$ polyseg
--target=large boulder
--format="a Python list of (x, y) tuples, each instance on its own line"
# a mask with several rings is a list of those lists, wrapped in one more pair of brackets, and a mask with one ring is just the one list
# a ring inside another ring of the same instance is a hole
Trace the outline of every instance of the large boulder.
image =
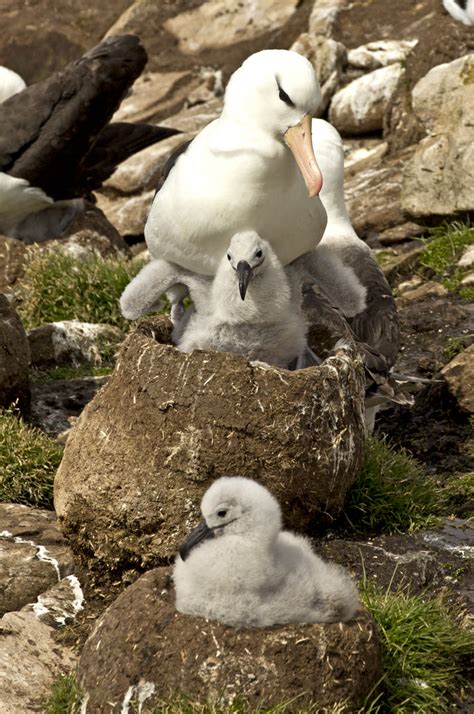
[(164, 317), (142, 324), (122, 345), (114, 374), (82, 414), (69, 439), (55, 482), (55, 505), (58, 516), (74, 550), (95, 560), (90, 565), (114, 568), (157, 565), (173, 555), (192, 524), (199, 519), (199, 502), (212, 480), (223, 475), (239, 475), (255, 478), (271, 490), (281, 503), (289, 526), (303, 530), (323, 516), (338, 514), (361, 465), (365, 435), (362, 366), (352, 352), (341, 350), (317, 367), (293, 372), (258, 363), (249, 363), (239, 355), (198, 351), (184, 355), (169, 344), (170, 324)]
[(401, 63), (393, 63), (375, 70), (356, 79), (338, 91), (332, 98), (329, 111), (329, 120), (340, 132), (348, 134), (363, 134), (383, 129), (384, 115), (399, 81), (403, 75), (404, 70)]
[(83, 649), (78, 668), (78, 681), (85, 694), (86, 712), (121, 712), (125, 704), (140, 703), (150, 709), (180, 694), (199, 704), (214, 703), (221, 705), (231, 704), (236, 697), (254, 711), (261, 705), (266, 708), (286, 704), (285, 711), (305, 711), (315, 702), (322, 708), (344, 700), (351, 711), (357, 711), (381, 676), (381, 657), (379, 641), (374, 624), (366, 614), (346, 624), (318, 625), (286, 625), (266, 629), (238, 630), (200, 618), (177, 614), (174, 605), (174, 593), (168, 568), (149, 571), (125, 591), (107, 610)]
[(30, 357), (28, 339), (22, 324), (16, 312), (5, 295), (0, 294), (0, 407), (6, 407), (16, 401), (21, 409), (27, 409), (30, 401), (29, 378), (28, 374)]
[(29, 331), (28, 338), (30, 349), (32, 366), (39, 368), (48, 368), (60, 365), (71, 365), (78, 368), (81, 364), (89, 364), (95, 366), (101, 366), (103, 355), (110, 356), (123, 338), (123, 334), (120, 329), (112, 325), (81, 322), (77, 320), (67, 320), (47, 324)]
[(323, 35), (316, 35), (304, 32), (289, 49), (303, 55), (312, 63), (321, 87), (321, 100), (316, 116), (323, 116), (333, 95), (338, 88), (347, 54), (345, 47), (341, 44)]
[(460, 353), (443, 368), (442, 373), (444, 378), (448, 384), (450, 392), (455, 396), (461, 408), (470, 414), (474, 413), (474, 345), (472, 345)]
[(428, 135), (419, 145), (412, 159), (405, 167), (402, 196), (402, 208), (413, 216), (450, 215), (459, 211), (470, 211), (474, 209), (474, 126), (472, 120), (474, 113), (474, 53), (447, 64), (440, 65), (430, 70), (426, 76), (417, 83), (412, 92), (413, 109)]
[(73, 570), (72, 554), (56, 524), (56, 518), (53, 512), (17, 504), (2, 504), (0, 506), (0, 522), (2, 530), (0, 532), (0, 616), (7, 612), (21, 609), (24, 605), (34, 602), (39, 595), (57, 583), (59, 579), (71, 574)]
[(0, 234), (0, 291), (5, 291), (15, 286), (23, 274), (27, 248), (21, 241)]

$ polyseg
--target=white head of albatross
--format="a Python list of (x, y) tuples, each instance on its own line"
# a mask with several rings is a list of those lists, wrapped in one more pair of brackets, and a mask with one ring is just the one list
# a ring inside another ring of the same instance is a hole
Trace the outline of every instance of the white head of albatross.
[(20, 75), (6, 67), (0, 65), (0, 104), (2, 103), (12, 96), (22, 91), (26, 88), (26, 84)]
[(304, 57), (295, 52), (284, 50), (264, 50), (250, 56), (232, 76), (226, 90), (223, 118), (237, 118), (240, 123), (250, 125), (285, 141), (291, 150), (303, 176), (310, 196), (318, 195), (322, 185), (322, 177), (313, 150), (311, 139), (311, 118), (316, 112), (321, 100), (321, 92), (312, 64)]
[(223, 477), (214, 482), (203, 497), (201, 508), (204, 520), (191, 534), (181, 549), (175, 565), (176, 607), (180, 612), (197, 615), (239, 627), (261, 627), (287, 623), (337, 622), (351, 619), (360, 607), (355, 587), (350, 577), (340, 566), (322, 561), (312, 550), (308, 540), (281, 529), (281, 511), (278, 503), (266, 488), (249, 479), (240, 477)]

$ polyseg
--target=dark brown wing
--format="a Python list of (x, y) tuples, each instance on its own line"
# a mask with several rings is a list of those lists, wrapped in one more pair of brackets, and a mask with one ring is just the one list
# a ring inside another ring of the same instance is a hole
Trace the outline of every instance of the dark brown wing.
[(129, 88), (142, 71), (148, 57), (136, 36), (126, 35), (108, 39), (88, 52), (80, 60), (71, 63), (63, 70), (13, 96), (2, 105), (0, 113), (0, 169), (10, 175), (26, 179), (30, 184), (41, 188), (54, 199), (70, 198), (83, 194), (79, 184), (83, 169), (82, 162), (111, 118)]

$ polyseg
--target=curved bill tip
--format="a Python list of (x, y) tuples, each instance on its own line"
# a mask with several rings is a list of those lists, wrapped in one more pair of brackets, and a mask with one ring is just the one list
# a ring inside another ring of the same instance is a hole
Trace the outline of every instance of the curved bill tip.
[(311, 134), (311, 116), (307, 113), (300, 122), (287, 130), (284, 136), (284, 140), (290, 149), (298, 165), (306, 185), (310, 197), (318, 195), (322, 187), (323, 179), (314, 152)]
[(242, 301), (246, 299), (245, 298), (248, 286), (253, 274), (253, 269), (247, 261), (239, 261), (237, 265), (236, 270), (239, 280), (239, 290)]
[(215, 537), (214, 531), (208, 527), (205, 521), (202, 521), (191, 533), (179, 549), (179, 554), (182, 560), (185, 561), (192, 549), (197, 545), (204, 540)]

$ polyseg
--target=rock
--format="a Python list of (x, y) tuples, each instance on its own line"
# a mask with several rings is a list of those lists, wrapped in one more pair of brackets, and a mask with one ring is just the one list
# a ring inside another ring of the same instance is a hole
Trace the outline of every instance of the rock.
[[(192, 137), (186, 133), (170, 137), (135, 154), (121, 164), (104, 184), (102, 193), (108, 193), (106, 189), (111, 189), (119, 194), (126, 196), (152, 190), (155, 192), (159, 184), (163, 169), (171, 153), (185, 141)], [(120, 228), (119, 233), (123, 234)], [(119, 221), (120, 226), (123, 221)]]
[(371, 72), (353, 81), (348, 85), (338, 91), (332, 98), (329, 110), (329, 120), (340, 132), (350, 134), (362, 134), (383, 129), (384, 114), (393, 93), (404, 72), (403, 66), (399, 63), (395, 63)]
[(465, 286), (470, 286), (474, 285), (474, 272), (470, 272), (472, 273), (468, 273), (461, 281), (461, 284)]
[(2, 694), (2, 714), (26, 714), (43, 711), (54, 683), (61, 676), (70, 673), (75, 665), (76, 657), (70, 649), (58, 643), (54, 636), (54, 630), (46, 624), (38, 620), (34, 613), (22, 611), (6, 613), (0, 621), (0, 636), (2, 640), (2, 647), (0, 651), (0, 690)]
[(451, 215), (459, 211), (474, 210), (474, 127), (470, 118), (474, 112), (474, 53), (434, 68), (417, 83), (412, 93), (413, 109), (428, 134), (420, 143), (414, 155), (405, 167), (401, 200), (403, 210), (412, 216)]
[(393, 257), (385, 261), (381, 266), (384, 274), (388, 281), (393, 284), (395, 280), (408, 275), (416, 265), (419, 257), (424, 252), (424, 246), (419, 245), (399, 253), (395, 253)]
[[(355, 712), (381, 676), (381, 655), (377, 630), (366, 613), (350, 623), (326, 625), (287, 625), (265, 629), (239, 630), (199, 618), (176, 613), (170, 571), (164, 568), (148, 572), (121, 594), (105, 613), (83, 649), (78, 668), (78, 681), (87, 696), (87, 712), (103, 711), (120, 712), (124, 702), (139, 700), (151, 709), (169, 699), (169, 692), (178, 692), (202, 706), (214, 701), (218, 707), (228, 705), (237, 697), (251, 710), (290, 703), (288, 711), (308, 710), (316, 700), (319, 708), (344, 700)], [(110, 710), (108, 702), (114, 702)]]
[(386, 154), (388, 146), (386, 142), (383, 142), (378, 139), (365, 139), (346, 139), (343, 144), (345, 153), (344, 164), (344, 172), (346, 177), (350, 177), (362, 171), (366, 172), (371, 168), (380, 165), (381, 161)]
[(36, 602), (28, 604), (21, 609), (25, 612), (33, 612), (37, 619), (53, 628), (57, 629), (73, 622), (76, 616), (83, 608), (84, 598), (82, 589), (78, 579), (74, 574), (61, 579), (61, 580), (48, 590), (38, 596)]
[(91, 204), (87, 203), (86, 210), (77, 217), (69, 227), (65, 235), (58, 241), (48, 241), (44, 245), (48, 246), (52, 244), (59, 245), (62, 251), (75, 257), (86, 257), (92, 253), (101, 257), (120, 257), (128, 254), (128, 247), (117, 230), (100, 209)]
[(23, 276), (27, 247), (20, 241), (6, 236), (0, 235), (0, 293), (16, 285), (17, 281)]
[(409, 279), (398, 284), (397, 288), (398, 294), (402, 295), (406, 292), (411, 291), (420, 286), (423, 282), (422, 278), (418, 275), (414, 275), (413, 277)]
[(98, 205), (104, 212), (110, 222), (114, 224), (123, 236), (143, 236), (145, 224), (152, 204), (155, 190), (151, 190), (140, 194), (131, 196), (119, 196), (104, 193), (98, 194)]
[(215, 478), (229, 473), (256, 478), (279, 498), (289, 526), (303, 529), (318, 516), (339, 512), (361, 464), (364, 443), (362, 377), (358, 360), (344, 350), (314, 369), (290, 372), (259, 363), (249, 363), (239, 355), (198, 351), (184, 355), (168, 344), (171, 324), (163, 316), (142, 324), (123, 343), (113, 376), (82, 415), (66, 445), (64, 457), (55, 481), (55, 507), (73, 549), (87, 558), (93, 551), (95, 564), (113, 569), (132, 565), (151, 567), (174, 555), (179, 544), (198, 517), (200, 498)]
[(54, 366), (69, 364), (75, 367), (85, 364), (100, 366), (102, 362), (102, 354), (104, 350), (110, 353), (114, 346), (118, 345), (123, 338), (123, 334), (119, 328), (110, 325), (86, 323), (74, 320), (48, 324), (32, 330), (28, 334), (31, 357), (31, 365), (38, 368), (46, 368)]
[(107, 382), (108, 377), (86, 377), (81, 379), (55, 380), (49, 380), (45, 382), (33, 383), (31, 388), (32, 396), (30, 419), (33, 424), (50, 435), (54, 437), (69, 429), (71, 419), (79, 416), (85, 406), (93, 397), (97, 390)]
[(373, 70), (396, 63), (403, 63), (413, 48), (417, 44), (418, 40), (381, 40), (377, 42), (371, 42), (351, 50), (347, 53), (347, 60), (350, 65), (357, 68), (367, 70)]
[(188, 96), (190, 89), (196, 87), (197, 79), (188, 71), (175, 71), (171, 72), (145, 72), (136, 80), (128, 97), (124, 99), (119, 108), (113, 117), (111, 121), (141, 123), (157, 123), (164, 117), (170, 116), (180, 109)]
[(315, 0), (309, 20), (309, 34), (322, 35), (329, 37), (333, 37), (333, 29), (339, 14), (343, 10), (349, 5), (350, 0)]
[(448, 384), (450, 392), (455, 396), (461, 409), (470, 413), (474, 413), (474, 345), (472, 345), (465, 350), (454, 357), (442, 370), (442, 375)]
[(432, 297), (442, 297), (448, 295), (448, 290), (440, 283), (433, 281), (428, 281), (412, 289), (403, 291), (403, 299), (408, 300), (419, 300)]
[(307, 33), (303, 33), (289, 49), (303, 55), (312, 63), (319, 81), (321, 88), (322, 99), (318, 109), (317, 116), (321, 117), (325, 112), (333, 95), (338, 88), (346, 58), (347, 53), (345, 47), (340, 43), (321, 35), (315, 35)]
[(400, 207), (400, 199), (403, 165), (414, 152), (414, 148), (408, 148), (395, 157), (384, 158), (381, 162), (347, 178), (345, 182), (345, 191), (346, 203), (350, 218), (355, 230), (362, 239), (374, 231), (379, 232), (406, 222), (406, 218), (402, 214)]
[(474, 265), (474, 245), (468, 245), (465, 249), (459, 260), (457, 262), (457, 266), (460, 268), (469, 268)]
[(54, 513), (17, 504), (0, 503), (0, 522), (2, 530), (0, 532), (0, 616), (7, 612), (21, 609), (26, 604), (35, 602), (37, 597), (64, 577), (72, 573), (74, 567), (72, 554), (56, 524), (56, 518)]
[(7, 407), (14, 402), (17, 402), (20, 409), (24, 410), (28, 408), (30, 399), (29, 378), (28, 372), (30, 355), (28, 341), (26, 333), (16, 312), (5, 295), (0, 294), (0, 407)]
[(412, 222), (405, 222), (405, 223), (383, 231), (378, 235), (378, 239), (382, 245), (390, 246), (391, 245), (404, 242), (404, 241), (418, 237), (426, 233), (426, 227)]
[(178, 40), (178, 49), (185, 54), (196, 54), (208, 49), (222, 48), (250, 40), (271, 30), (282, 27), (290, 20), (298, 5), (298, 0), (242, 0), (237, 4), (232, 0), (208, 0), (195, 8), (166, 20), (163, 27)]

